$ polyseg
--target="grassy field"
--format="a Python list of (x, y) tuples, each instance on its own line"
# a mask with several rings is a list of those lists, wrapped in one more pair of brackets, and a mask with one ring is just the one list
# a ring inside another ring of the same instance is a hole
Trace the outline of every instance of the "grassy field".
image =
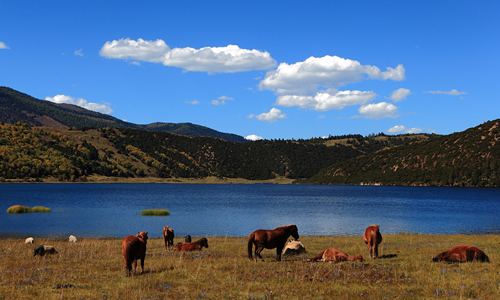
[[(305, 236), (300, 238), (307, 250), (306, 254), (284, 258), (282, 262), (275, 262), (275, 250), (266, 250), (262, 252), (265, 262), (250, 261), (247, 257), (246, 238), (218, 237), (208, 237), (209, 248), (197, 253), (181, 253), (165, 250), (162, 238), (149, 239), (144, 274), (137, 272), (135, 276), (125, 278), (124, 265), (121, 253), (121, 239), (93, 239), (79, 238), (77, 243), (71, 243), (64, 239), (36, 239), (33, 245), (24, 244), (24, 239), (0, 239), (0, 299), (218, 299), (465, 299), (500, 299), (500, 235), (432, 235), (398, 234), (394, 235), (384, 235), (379, 254), (387, 258), (368, 259), (368, 249), (360, 236)], [(431, 258), (441, 252), (461, 243), (474, 245), (483, 250), (489, 256), (491, 263), (468, 263), (458, 264), (430, 263)], [(362, 254), (365, 259), (363, 263), (310, 263), (304, 261), (329, 247), (335, 247), (351, 255)], [(52, 244), (59, 254), (33, 257), (33, 247), (41, 244)]]

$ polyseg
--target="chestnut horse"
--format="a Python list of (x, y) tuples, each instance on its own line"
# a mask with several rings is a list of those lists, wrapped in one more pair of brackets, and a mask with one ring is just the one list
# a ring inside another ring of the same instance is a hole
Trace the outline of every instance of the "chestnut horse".
[(475, 261), (484, 262), (490, 262), (488, 256), (481, 250), (476, 247), (468, 245), (458, 245), (453, 247), (449, 250), (441, 253), (432, 259), (432, 262), (446, 262), (450, 263), (459, 262), (471, 262)]
[(382, 241), (382, 237), (379, 231), (379, 229), (380, 225), (370, 225), (366, 230), (363, 237), (365, 243), (368, 244), (369, 248), (369, 257), (372, 258), (376, 259), (378, 256), (378, 246)]
[(296, 225), (288, 225), (284, 226), (278, 227), (273, 230), (268, 230), (260, 229), (253, 232), (249, 235), (248, 242), (248, 258), (253, 261), (252, 253), (252, 249), (255, 245), (255, 262), (259, 257), (263, 262), (264, 260), (260, 254), (264, 248), (269, 249), (276, 248), (276, 260), (281, 262), (281, 254), (287, 240), (290, 235), (296, 240), (300, 239), (299, 238), (298, 230)]
[(180, 242), (174, 246), (174, 250), (177, 251), (187, 251), (202, 250), (203, 246), (204, 247), (208, 248), (209, 247), (207, 238), (204, 237), (194, 242), (186, 243), (180, 243)]
[(130, 275), (132, 268), (133, 263), (134, 273), (135, 273), (137, 265), (137, 260), (140, 259), (141, 261), (141, 275), (144, 271), (144, 262), (146, 254), (146, 249), (148, 236), (148, 232), (138, 232), (137, 236), (128, 236), (123, 240), (122, 245), (122, 254), (124, 259), (126, 271), (126, 276)]
[(355, 257), (354, 256), (350, 256), (343, 252), (337, 249), (333, 248), (328, 248), (322, 252), (312, 258), (307, 260), (307, 261), (316, 262), (332, 262), (336, 263), (345, 261), (356, 262), (363, 262), (364, 258), (363, 260), (362, 254)]
[(168, 226), (164, 226), (163, 229), (163, 237), (165, 245), (165, 247), (167, 251), (173, 247), (173, 245), (174, 237), (175, 237), (173, 229)]

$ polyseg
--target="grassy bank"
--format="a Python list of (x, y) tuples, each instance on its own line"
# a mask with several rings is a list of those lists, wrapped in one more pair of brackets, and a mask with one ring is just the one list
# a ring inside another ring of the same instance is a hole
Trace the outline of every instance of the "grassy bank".
[[(286, 258), (281, 262), (275, 262), (275, 250), (264, 250), (262, 254), (266, 261), (258, 263), (248, 260), (246, 250), (246, 238), (208, 237), (210, 247), (203, 252), (185, 253), (166, 251), (162, 239), (149, 239), (144, 274), (125, 278), (121, 251), (121, 239), (81, 239), (76, 243), (70, 243), (65, 239), (36, 239), (34, 245), (25, 245), (23, 239), (0, 239), (0, 278), (0, 299), (56, 298), (129, 299), (313, 299), (423, 299), (435, 298), (456, 299), (500, 299), (500, 235), (479, 236), (461, 235), (426, 235), (400, 234), (396, 235), (384, 235), (379, 254), (388, 258), (374, 260), (368, 258), (368, 251), (360, 236), (301, 237), (308, 253)], [(431, 258), (454, 245), (464, 243), (474, 245), (485, 251), (492, 263), (472, 263), (456, 264), (430, 263)], [(310, 263), (303, 261), (329, 247), (335, 247), (351, 255), (362, 254), (366, 260), (361, 263)], [(33, 257), (33, 247), (40, 244), (52, 244), (60, 254), (52, 256)]]

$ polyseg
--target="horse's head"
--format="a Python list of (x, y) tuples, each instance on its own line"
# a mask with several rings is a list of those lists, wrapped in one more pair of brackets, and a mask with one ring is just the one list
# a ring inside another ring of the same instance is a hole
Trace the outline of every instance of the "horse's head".
[(200, 240), (200, 244), (203, 248), (204, 247), (208, 248), (209, 247), (207, 238), (203, 238)]
[(148, 237), (148, 232), (140, 231), (142, 232), (138, 232), (137, 237), (138, 237), (144, 240), (145, 241), (147, 241)]
[(299, 238), (298, 230), (296, 225), (289, 225), (290, 227), (290, 235), (292, 235), (292, 237), (296, 240), (300, 239)]
[(363, 259), (362, 255), (359, 255), (354, 258), (354, 262), (362, 262), (364, 261), (364, 257)]

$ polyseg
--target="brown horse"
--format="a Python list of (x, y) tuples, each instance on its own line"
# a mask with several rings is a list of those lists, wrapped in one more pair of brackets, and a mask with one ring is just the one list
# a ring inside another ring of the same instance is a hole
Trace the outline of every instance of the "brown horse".
[(134, 273), (135, 273), (137, 265), (137, 259), (141, 259), (141, 275), (144, 271), (144, 262), (146, 254), (146, 249), (148, 236), (148, 232), (138, 232), (137, 236), (128, 236), (123, 240), (122, 245), (122, 254), (124, 259), (126, 271), (126, 276), (130, 275), (132, 268), (133, 263)]
[(276, 260), (281, 262), (281, 254), (287, 240), (290, 235), (296, 240), (300, 239), (299, 238), (298, 230), (296, 225), (288, 225), (284, 226), (278, 227), (273, 230), (268, 230), (260, 229), (253, 232), (249, 235), (248, 242), (248, 258), (253, 261), (252, 253), (252, 249), (255, 245), (255, 262), (259, 257), (263, 262), (264, 260), (260, 254), (264, 248), (269, 249), (276, 248)]
[(194, 242), (186, 243), (180, 243), (180, 242), (174, 246), (174, 250), (177, 251), (187, 251), (202, 250), (203, 246), (204, 247), (208, 248), (209, 247), (207, 238), (204, 237)]
[(350, 256), (343, 252), (337, 249), (333, 248), (328, 248), (322, 252), (312, 258), (307, 260), (307, 261), (316, 262), (332, 262), (336, 263), (345, 261), (356, 262), (363, 262), (364, 258), (363, 260), (362, 254), (355, 257), (354, 256)]
[(370, 253), (368, 257), (376, 259), (378, 256), (378, 246), (382, 241), (382, 237), (379, 231), (379, 229), (380, 225), (370, 225), (366, 230), (363, 237), (365, 243), (368, 244)]
[(481, 250), (476, 247), (467, 245), (458, 245), (453, 247), (449, 250), (441, 253), (432, 259), (432, 262), (446, 262), (450, 263), (459, 262), (471, 262), (475, 261), (484, 262), (490, 262), (488, 256)]
[(168, 226), (164, 226), (163, 229), (163, 237), (165, 245), (165, 247), (167, 251), (173, 247), (173, 245), (174, 237), (175, 237), (173, 229)]

